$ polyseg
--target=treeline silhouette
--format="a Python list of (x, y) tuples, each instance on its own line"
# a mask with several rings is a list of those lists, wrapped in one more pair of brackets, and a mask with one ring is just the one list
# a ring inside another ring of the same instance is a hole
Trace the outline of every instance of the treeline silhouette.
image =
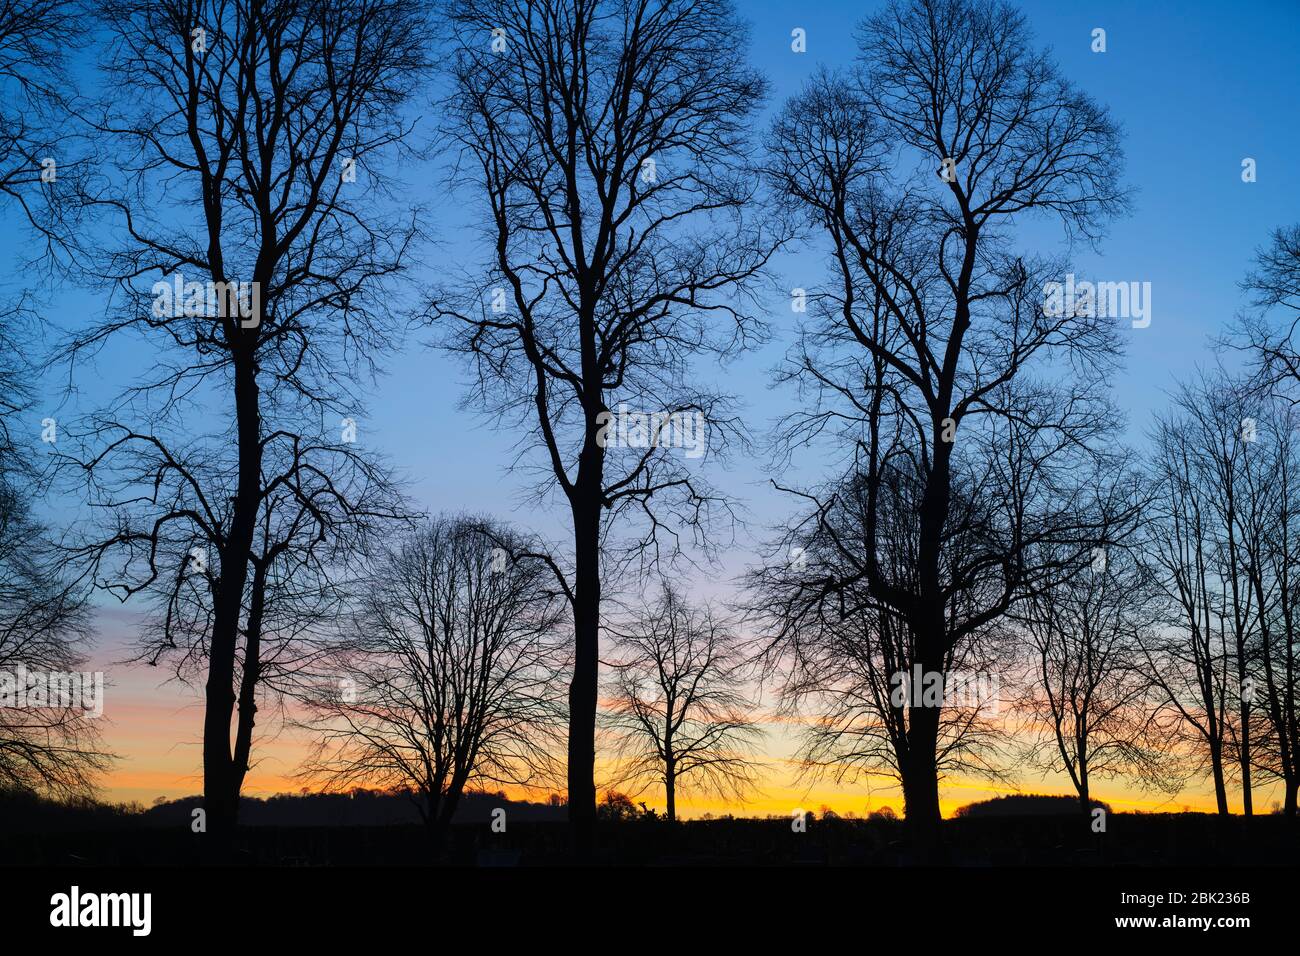
[[(194, 809), (202, 807), (201, 796), (156, 801), (148, 807), (138, 803), (112, 803), (91, 799), (52, 800), (29, 790), (0, 790), (0, 831), (15, 832), (31, 829), (43, 831), (110, 829), (125, 827), (191, 827)], [(314, 793), (280, 794), (267, 797), (241, 796), (241, 820), (252, 826), (377, 826), (422, 824), (422, 818), (416, 806), (419, 795), (412, 792), (395, 792), (360, 789), (345, 793)], [(493, 810), (504, 809), (511, 820), (556, 822), (566, 819), (562, 801), (538, 802), (511, 800), (502, 793), (466, 792), (452, 822), (459, 824), (490, 823)]]
[[(942, 854), (921, 854), (905, 835), (902, 821), (881, 812), (857, 819), (830, 811), (808, 812), (804, 832), (793, 832), (788, 817), (751, 818), (717, 817), (672, 822), (621, 797), (601, 802), (602, 844), (597, 860), (627, 865), (902, 865), (937, 861), (963, 865), (1255, 864), (1285, 866), (1292, 862), (1287, 825), (1281, 815), (1225, 822), (1209, 814), (1118, 814), (1111, 816), (1111, 839), (1089, 834), (1077, 825), (1078, 803), (1071, 797), (1015, 795), (961, 807), (948, 822)], [(354, 794), (283, 795), (266, 799), (244, 798), (240, 815), (247, 814), (232, 851), (236, 860), (251, 864), (284, 865), (429, 864), (439, 859), (429, 852), (428, 832), (407, 795), (360, 791)], [(0, 796), (0, 857), (8, 864), (191, 864), (207, 859), (202, 837), (188, 828), (197, 796), (148, 807), (48, 801), (26, 793)], [(488, 866), (549, 865), (569, 858), (563, 807), (507, 801), (494, 794), (468, 794), (464, 820), (449, 829), (440, 859), (454, 864)], [(505, 806), (512, 822), (506, 833), (492, 833), (490, 811)]]
[[(965, 805), (954, 811), (954, 818), (963, 818), (1054, 815), (1059, 814), (1076, 814), (1079, 808), (1077, 799), (1071, 797), (1027, 794), (1023, 795), (1013, 794)], [(1108, 813), (1112, 812), (1110, 806), (1100, 801), (1092, 801), (1090, 808), (1099, 808)]]

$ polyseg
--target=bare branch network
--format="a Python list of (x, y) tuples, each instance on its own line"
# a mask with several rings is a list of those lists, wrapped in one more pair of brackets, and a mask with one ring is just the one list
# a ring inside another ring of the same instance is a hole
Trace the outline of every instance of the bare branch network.
[[(122, 662), (159, 666), (202, 696), (203, 830), (227, 858), (249, 772), (283, 728), (312, 742), (299, 776), (324, 791), (378, 786), (413, 798), (439, 857), (467, 792), (498, 786), (563, 802), (576, 857), (596, 852), (599, 784), (608, 818), (661, 795), (671, 824), (693, 799), (752, 806), (772, 783), (901, 792), (909, 841), (925, 850), (940, 843), (942, 786), (971, 777), (1015, 788), (1054, 774), (1090, 815), (1104, 786), (1173, 797), (1203, 785), (1226, 816), (1234, 789), (1247, 816), (1266, 787), (1296, 816), (1300, 780), (1300, 451), (1294, 432), (1300, 393), (1300, 225), (1272, 225), (1206, 371), (1182, 384), (1139, 442), (1128, 442), (1114, 384), (1125, 355), (1127, 289), (1075, 297), (1074, 257), (1134, 209), (1118, 121), (1068, 76), (1014, 7), (991, 0), (893, 0), (857, 25), (854, 62), (818, 69), (781, 104), (749, 57), (749, 27), (727, 0), (117, 0), (84, 9), (66, 0), (0, 0), (0, 203), (26, 242), (0, 316), (0, 788), (63, 798), (92, 795), (115, 764), (98, 723), (72, 701), (9, 706), (21, 689), (5, 673), (83, 673), (100, 613), (120, 601), (137, 617)], [(424, 514), (405, 475), (359, 429), (382, 374), (411, 341), (469, 376), (462, 406), (517, 439), (503, 470), (519, 476), (533, 529), (441, 501)], [(785, 348), (769, 378), (783, 409), (770, 427), (756, 426), (735, 371), (781, 337)], [(787, 511), (755, 544), (737, 464), (762, 468)], [(43, 312), (64, 287), (91, 293), (94, 311), (51, 322)], [(431, 211), (439, 190), (464, 213), (455, 235)], [(94, 63), (70, 63), (67, 36), (87, 28)], [(781, 270), (798, 261), (807, 276), (792, 290)]]

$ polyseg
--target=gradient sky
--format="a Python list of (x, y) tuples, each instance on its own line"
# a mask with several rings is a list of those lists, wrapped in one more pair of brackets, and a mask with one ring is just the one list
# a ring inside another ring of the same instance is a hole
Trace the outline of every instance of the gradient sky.
[[(1124, 128), (1127, 182), (1137, 190), (1132, 217), (1115, 224), (1098, 250), (1074, 249), (1077, 271), (1100, 279), (1151, 282), (1154, 317), (1149, 328), (1128, 331), (1128, 366), (1116, 383), (1116, 399), (1128, 411), (1130, 439), (1138, 446), (1174, 383), (1213, 359), (1209, 343), (1243, 305), (1237, 284), (1273, 228), (1300, 220), (1296, 188), (1300, 143), (1294, 41), (1300, 34), (1300, 5), (1291, 0), (1256, 3), (1247, 9), (1226, 3), (1028, 0), (1020, 4), (1038, 43), (1052, 48), (1065, 75), (1111, 109)], [(564, 530), (555, 520), (520, 506), (523, 477), (505, 472), (515, 435), (495, 430), (458, 406), (466, 376), (455, 360), (427, 348), (418, 335), (391, 362), (360, 420), (360, 441), (385, 453), (410, 480), (409, 492), (423, 509), (484, 511), (554, 537)], [(169, 683), (162, 669), (120, 666), (124, 643), (137, 623), (131, 608), (106, 607), (99, 617), (95, 664), (107, 671), (106, 742), (122, 759), (106, 783), (109, 798), (144, 801), (199, 792), (201, 701), (192, 691)], [(739, 10), (752, 24), (751, 58), (774, 85), (770, 108), (778, 105), (821, 65), (847, 66), (855, 56), (854, 25), (884, 4), (830, 0), (812, 4), (741, 0)], [(901, 797), (882, 780), (809, 788), (794, 785), (789, 733), (774, 725), (771, 773), (749, 812), (777, 813), (824, 804), (858, 813), (887, 804), (901, 810)], [(794, 400), (789, 391), (772, 389), (770, 372), (791, 341), (792, 321), (788, 296), (774, 293), (770, 306), (773, 343), (727, 368), (726, 384), (746, 401), (750, 424), (758, 433)], [(750, 530), (726, 556), (724, 570), (697, 582), (696, 593), (730, 593), (730, 578), (757, 556), (756, 544), (790, 505), (766, 487), (762, 460), (742, 460), (714, 479), (748, 504)], [(395, 172), (433, 210), (436, 245), (424, 254), (421, 281), (432, 281), (447, 267), (481, 262), (481, 250), (464, 240), (468, 205), (443, 191), (436, 167)], [(286, 731), (272, 741), (258, 740), (247, 790), (257, 794), (299, 789), (293, 775), (303, 743)], [(72, 405), (87, 407), (125, 385), (149, 355), (136, 343), (124, 343), (108, 350)], [(1117, 784), (1101, 783), (1093, 794), (1121, 808), (1213, 807), (1205, 786), (1163, 803)], [(51, 322), (68, 329), (102, 313), (102, 302), (65, 288), (48, 298)], [(813, 247), (784, 256), (777, 265), (784, 289), (817, 285), (825, 275), (819, 250)], [(944, 810), (1002, 791), (959, 779), (944, 789)], [(1019, 785), (1038, 792), (1068, 792), (1065, 779), (1026, 777)], [(10, 261), (23, 252), (21, 233), (7, 228), (0, 244)], [(1257, 182), (1242, 183), (1240, 165), (1245, 156), (1257, 160)], [(807, 30), (807, 54), (790, 51), (791, 29)], [(1107, 52), (1091, 53), (1091, 32), (1098, 26), (1107, 32)], [(68, 504), (51, 500), (42, 507), (52, 521), (67, 517)], [(714, 803), (685, 801), (687, 815), (726, 809)], [(1263, 788), (1255, 802), (1266, 809), (1278, 794)], [(1036, 242), (1056, 243), (1055, 233), (1032, 233)], [(94, 83), (93, 71), (78, 68), (79, 82)], [(32, 412), (34, 437), (47, 409)]]

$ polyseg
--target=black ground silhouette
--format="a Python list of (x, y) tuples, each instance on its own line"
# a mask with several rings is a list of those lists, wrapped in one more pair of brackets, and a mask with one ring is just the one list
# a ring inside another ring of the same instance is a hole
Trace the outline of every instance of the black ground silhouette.
[[(809, 813), (804, 832), (796, 832), (788, 817), (696, 819), (672, 823), (627, 801), (603, 802), (595, 863), (610, 865), (782, 866), (861, 865), (888, 867), (937, 862), (963, 866), (1032, 866), (1291, 865), (1300, 847), (1300, 828), (1281, 815), (1223, 818), (1200, 813), (1106, 813), (1106, 832), (1097, 833), (1072, 799), (1019, 794), (970, 805), (945, 822), (939, 857), (920, 855), (907, 841), (902, 822), (878, 815), (865, 820)], [(564, 806), (514, 801), (489, 793), (467, 794), (440, 859), (431, 853), (417, 812), (408, 795), (362, 791), (347, 794), (306, 794), (244, 799), (236, 845), (239, 862), (275, 866), (422, 865), (485, 866), (561, 865), (569, 860)], [(196, 796), (145, 807), (89, 803), (59, 804), (24, 795), (4, 796), (0, 827), (0, 865), (185, 865), (203, 861), (206, 835), (190, 831), (191, 812), (201, 800)], [(505, 809), (506, 832), (493, 832), (493, 810)]]

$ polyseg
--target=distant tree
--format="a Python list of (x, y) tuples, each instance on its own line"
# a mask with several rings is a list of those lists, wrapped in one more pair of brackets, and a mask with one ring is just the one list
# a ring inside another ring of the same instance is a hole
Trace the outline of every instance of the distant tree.
[[(1071, 85), (1046, 53), (1034, 49), (1023, 17), (1008, 5), (964, 0), (898, 0), (870, 17), (860, 30), (862, 69), (848, 76), (820, 75), (780, 113), (771, 132), (772, 178), (781, 194), (827, 244), (832, 278), (809, 298), (810, 323), (791, 355), (787, 374), (805, 387), (808, 401), (780, 430), (787, 449), (830, 436), (868, 488), (864, 563), (849, 579), (825, 578), (828, 591), (864, 584), (907, 628), (917, 666), (927, 673), (943, 672), (954, 647), (997, 621), (1051, 570), (1033, 567), (1026, 559), (1039, 544), (1054, 541), (1087, 551), (1097, 532), (1081, 521), (1079, 496), (1089, 474), (1109, 468), (1098, 450), (1115, 431), (1116, 415), (1104, 396), (1118, 350), (1117, 325), (1104, 309), (1045, 308), (1046, 282), (1064, 277), (1066, 263), (1022, 254), (1014, 248), (1018, 223), (1034, 215), (1048, 217), (1068, 236), (1094, 237), (1127, 203), (1119, 181), (1122, 153), (1118, 128), (1105, 109)], [(938, 840), (941, 707), (912, 707), (907, 716), (907, 748), (901, 772), (909, 827), (922, 844)], [(906, 567), (888, 566), (881, 552), (883, 498), (870, 489), (886, 486), (892, 471), (917, 484), (917, 528)]]
[(611, 790), (606, 792), (597, 810), (598, 818), (613, 822), (627, 821), (638, 818), (638, 812), (635, 804), (629, 795)]
[(1272, 504), (1258, 510), (1264, 528), (1251, 538), (1263, 544), (1249, 564), (1260, 617), (1261, 641), (1260, 668), (1265, 697), (1260, 711), (1266, 717), (1257, 751), (1264, 772), (1282, 779), (1285, 792), (1283, 812), (1294, 819), (1300, 792), (1300, 591), (1294, 570), (1300, 563), (1300, 528), (1295, 524), (1300, 508), (1295, 439), (1295, 409), (1300, 397), (1300, 345), (1296, 340), (1296, 320), (1300, 315), (1300, 224), (1276, 229), (1269, 244), (1257, 252), (1255, 267), (1243, 283), (1254, 308), (1243, 318), (1244, 335), (1236, 338), (1254, 364), (1254, 395), (1259, 403), (1263, 439), (1259, 447), (1266, 464), (1258, 469), (1257, 495)]
[(618, 784), (638, 786), (636, 793), (652, 782), (664, 786), (667, 820), (675, 821), (678, 792), (698, 792), (741, 799), (756, 785), (758, 769), (753, 751), (763, 732), (753, 719), (751, 703), (744, 694), (744, 661), (736, 635), (712, 606), (692, 607), (681, 594), (667, 584), (659, 601), (639, 611), (627, 628), (614, 629), (617, 659), (611, 666), (609, 724), (615, 738)]
[(557, 631), (564, 618), (549, 570), (536, 560), (509, 561), (501, 547), (523, 546), (508, 530), (475, 518), (437, 518), (387, 551), (367, 578), (351, 625), (354, 631), (332, 658), (338, 680), (309, 700), (318, 741), (304, 772), (342, 790), (365, 783), (412, 790), (437, 851), (466, 788), (498, 783), (538, 786), (552, 781), (564, 714), (557, 676), (566, 659), (557, 653)]
[(1073, 574), (1027, 599), (1014, 613), (1029, 638), (1027, 680), (1015, 704), (1031, 737), (1026, 759), (1046, 770), (1066, 773), (1075, 788), (1085, 814), (1093, 807), (1091, 792), (1094, 781), (1120, 777), (1137, 778), (1154, 787), (1176, 792), (1180, 781), (1168, 771), (1167, 741), (1155, 724), (1141, 646), (1142, 639), (1158, 624), (1159, 612), (1152, 577), (1130, 546), (1113, 544), (1099, 551)]
[[(1035, 816), (1077, 813), (1077, 800), (1068, 796), (1028, 794), (1012, 794), (961, 806), (953, 814), (958, 818), (1008, 816)], [(1091, 807), (1111, 812), (1111, 807), (1100, 801), (1093, 801)]]
[(1250, 671), (1244, 691), (1254, 705), (1249, 712), (1259, 720), (1252, 732), (1251, 762), (1265, 775), (1282, 781), (1284, 791), (1283, 812), (1294, 819), (1297, 815), (1297, 797), (1300, 792), (1300, 584), (1295, 575), (1300, 563), (1300, 442), (1296, 439), (1300, 413), (1287, 401), (1262, 395), (1257, 403), (1256, 440), (1247, 453), (1253, 460), (1244, 475), (1247, 505), (1242, 509), (1244, 569), (1253, 597), (1256, 618)]
[(1258, 610), (1249, 574), (1251, 538), (1263, 529), (1248, 519), (1253, 507), (1247, 474), (1261, 463), (1249, 450), (1258, 441), (1257, 428), (1242, 383), (1219, 375), (1183, 387), (1175, 397), (1174, 409), (1160, 420), (1155, 433), (1153, 458), (1156, 498), (1149, 525), (1150, 555), (1166, 598), (1165, 627), (1154, 629), (1143, 643), (1147, 674), (1161, 701), (1157, 719), (1170, 740), (1181, 740), (1197, 749), (1210, 771), (1220, 815), (1228, 814), (1227, 785), (1235, 753), (1246, 815), (1252, 813), (1251, 738), (1253, 695), (1248, 688), (1258, 643)]
[[(449, 100), (447, 136), (460, 151), (463, 192), (486, 212), (492, 261), (480, 284), (438, 297), (431, 312), (452, 325), (447, 344), (467, 357), (475, 371), (474, 399), (489, 412), (523, 423), (543, 462), (539, 498), (560, 495), (572, 524), (572, 550), (554, 568), (573, 607), (575, 656), (570, 694), (569, 811), (577, 853), (591, 847), (596, 797), (594, 772), (602, 586), (626, 564), (647, 565), (677, 555), (683, 532), (704, 546), (713, 519), (730, 517), (729, 504), (670, 446), (688, 439), (695, 457), (717, 454), (738, 431), (727, 394), (694, 380), (696, 357), (724, 358), (756, 342), (761, 328), (746, 292), (774, 249), (749, 204), (759, 184), (749, 168), (747, 140), (766, 85), (744, 62), (746, 31), (725, 0), (672, 0), (652, 4), (602, 0), (456, 0), (447, 4), (454, 89)], [(630, 423), (618, 413), (665, 416)]]

